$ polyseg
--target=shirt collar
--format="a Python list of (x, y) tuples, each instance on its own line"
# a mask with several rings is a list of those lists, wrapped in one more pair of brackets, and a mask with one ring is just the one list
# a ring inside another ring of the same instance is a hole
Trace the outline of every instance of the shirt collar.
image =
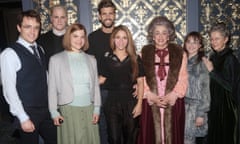
[(66, 30), (67, 29), (65, 29), (61, 31), (59, 31), (53, 28), (52, 31), (54, 32), (52, 33), (58, 36), (61, 36), (65, 34)]
[(32, 48), (30, 46), (32, 45), (37, 46), (37, 43), (36, 42), (32, 43), (30, 43), (25, 40), (20, 36), (19, 35), (17, 42), (18, 43), (19, 43), (29, 50), (32, 51)]

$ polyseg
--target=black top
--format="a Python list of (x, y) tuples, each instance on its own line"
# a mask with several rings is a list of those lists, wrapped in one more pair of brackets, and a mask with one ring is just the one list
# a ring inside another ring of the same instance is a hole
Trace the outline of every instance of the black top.
[(239, 83), (240, 66), (236, 57), (232, 54), (232, 50), (230, 48), (226, 48), (221, 51), (215, 53), (210, 58), (213, 64), (214, 68), (210, 73), (210, 89), (211, 99), (210, 110), (208, 114), (209, 117), (208, 122), (209, 126), (208, 133), (208, 142), (212, 144), (215, 143), (227, 143), (236, 144), (238, 135), (236, 128), (238, 128), (239, 106), (237, 99), (238, 95), (238, 91), (237, 87)]
[[(101, 61), (100, 69), (99, 74), (107, 78), (107, 87), (109, 91), (126, 91), (131, 93), (129, 94), (132, 94), (133, 88), (133, 86), (136, 82), (136, 80), (133, 81), (132, 78), (132, 69), (130, 57), (128, 56), (122, 61), (120, 61), (116, 55), (111, 52), (106, 52), (104, 56)], [(138, 64), (139, 72), (137, 77), (141, 77), (144, 76), (144, 72), (142, 62), (140, 57), (139, 56), (137, 60)]]
[[(220, 101), (220, 97), (225, 97), (224, 95), (228, 93), (228, 94), (232, 95), (230, 97), (235, 101), (237, 101), (238, 98), (234, 91), (237, 88), (235, 88), (238, 84), (240, 76), (240, 66), (237, 59), (233, 54), (232, 52), (233, 52), (230, 48), (226, 48), (219, 52), (215, 52), (210, 58), (213, 64), (214, 68), (212, 72), (210, 72), (210, 76), (211, 82), (210, 86), (211, 90), (211, 97), (212, 95), (211, 101), (212, 105), (212, 109), (216, 106), (218, 106)], [(217, 95), (216, 97), (214, 96)]]
[(94, 55), (97, 61), (97, 62), (98, 72), (99, 70), (100, 60), (102, 56), (103, 56), (105, 52), (110, 51), (111, 51), (110, 44), (110, 37), (111, 33), (105, 33), (100, 29), (99, 29), (95, 31), (88, 35), (90, 36), (88, 36), (89, 42), (89, 49), (87, 51), (88, 54)]
[(62, 47), (63, 34), (62, 36), (58, 36), (52, 33), (54, 32), (52, 30), (44, 34), (40, 35), (39, 39), (37, 40), (39, 44), (43, 47), (44, 50), (46, 55), (47, 67), (48, 67), (49, 60), (51, 56), (55, 54), (64, 50), (63, 45)]

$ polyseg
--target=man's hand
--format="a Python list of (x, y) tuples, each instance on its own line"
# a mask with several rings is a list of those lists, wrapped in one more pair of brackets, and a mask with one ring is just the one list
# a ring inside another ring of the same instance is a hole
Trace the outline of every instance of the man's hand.
[(35, 127), (31, 120), (26, 120), (28, 121), (25, 121), (21, 123), (21, 127), (23, 131), (29, 133), (34, 131), (35, 129)]

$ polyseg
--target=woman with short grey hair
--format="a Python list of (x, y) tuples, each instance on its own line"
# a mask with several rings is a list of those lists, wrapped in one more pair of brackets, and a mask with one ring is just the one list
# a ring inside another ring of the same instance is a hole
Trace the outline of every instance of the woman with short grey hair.
[(229, 143), (233, 144), (237, 144), (239, 139), (238, 132), (238, 119), (239, 115), (238, 102), (238, 96), (237, 89), (239, 81), (240, 71), (240, 66), (237, 59), (233, 54), (231, 49), (227, 45), (229, 38), (229, 31), (224, 23), (218, 23), (211, 28), (210, 33), (210, 39), (212, 48), (214, 53), (209, 60), (205, 58), (203, 59), (206, 65), (209, 72), (210, 80), (210, 85), (211, 101), (209, 115), (209, 119), (208, 142), (210, 144), (225, 144)]

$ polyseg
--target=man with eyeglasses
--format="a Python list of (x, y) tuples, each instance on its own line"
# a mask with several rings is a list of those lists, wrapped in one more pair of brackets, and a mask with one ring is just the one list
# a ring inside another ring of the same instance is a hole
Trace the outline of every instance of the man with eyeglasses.
[(0, 58), (1, 74), (3, 90), (4, 96), (6, 100), (10, 107), (10, 111), (15, 117), (15, 125), (19, 133), (19, 144), (37, 144), (39, 141), (39, 136), (40, 134), (46, 144), (57, 144), (56, 128), (53, 123), (48, 110), (47, 80), (46, 62), (43, 49), (36, 42), (39, 33), (40, 27), (40, 16), (36, 11), (32, 10), (28, 10), (20, 13), (17, 18), (17, 29), (19, 33), (19, 38), (14, 44), (7, 48), (1, 53)]

